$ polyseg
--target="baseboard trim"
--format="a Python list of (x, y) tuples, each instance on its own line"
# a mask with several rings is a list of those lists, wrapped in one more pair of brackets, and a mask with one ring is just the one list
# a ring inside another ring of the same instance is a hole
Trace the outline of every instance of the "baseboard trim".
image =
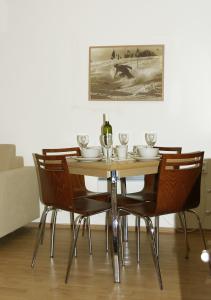
[[(159, 227), (160, 233), (175, 233), (177, 229), (173, 228)], [(92, 230), (101, 231), (105, 231), (105, 225), (103, 225), (91, 224), (91, 228)], [(59, 229), (68, 229), (69, 227), (69, 225), (67, 224), (58, 224), (55, 226)], [(34, 228), (38, 227), (39, 222), (33, 222), (28, 224), (28, 227), (32, 227)], [(128, 231), (131, 232), (135, 231), (135, 226), (128, 226)], [(141, 231), (146, 231), (146, 227), (145, 226), (141, 226)], [(50, 223), (46, 223), (46, 228), (50, 228)]]

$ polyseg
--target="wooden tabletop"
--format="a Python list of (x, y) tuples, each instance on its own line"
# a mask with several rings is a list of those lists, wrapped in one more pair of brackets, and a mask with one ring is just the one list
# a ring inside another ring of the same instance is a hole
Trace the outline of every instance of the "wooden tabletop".
[(91, 161), (90, 162), (86, 161), (77, 161), (73, 159), (67, 159), (68, 164), (69, 166), (69, 170), (71, 174), (77, 174), (90, 176), (101, 177), (110, 177), (110, 171), (117, 171), (117, 175), (119, 178), (124, 177), (140, 175), (149, 174), (154, 174), (158, 172), (159, 160), (136, 161), (132, 159), (124, 161), (113, 161), (109, 163), (103, 160), (95, 162)]

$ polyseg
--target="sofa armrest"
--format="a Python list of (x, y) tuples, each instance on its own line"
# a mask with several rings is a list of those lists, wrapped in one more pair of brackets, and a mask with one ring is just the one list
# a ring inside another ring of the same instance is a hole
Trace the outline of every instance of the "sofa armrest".
[(35, 219), (39, 217), (39, 197), (37, 180), (36, 176), (35, 167), (25, 167), (3, 171), (0, 171), (0, 237), (10, 232), (15, 230), (20, 227), (25, 225)]

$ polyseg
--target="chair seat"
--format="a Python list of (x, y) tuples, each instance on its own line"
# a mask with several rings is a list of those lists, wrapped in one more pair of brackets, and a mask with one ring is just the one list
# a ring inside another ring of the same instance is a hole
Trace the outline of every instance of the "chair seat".
[(84, 198), (80, 197), (75, 199), (74, 200), (74, 208), (73, 206), (74, 213), (77, 213), (84, 216), (88, 216), (104, 211), (108, 210), (111, 208), (111, 204), (109, 202), (105, 202), (96, 200), (89, 198)]
[[(122, 197), (118, 203), (118, 207), (120, 210), (122, 209), (127, 211), (128, 208), (129, 212), (135, 215), (150, 216), (155, 216), (156, 204), (157, 203), (153, 200), (149, 201), (151, 200), (140, 201), (127, 197)], [(152, 195), (151, 194), (151, 199), (153, 199)]]
[(111, 198), (110, 194), (106, 192), (105, 193), (93, 192), (87, 190), (81, 191), (75, 191), (74, 189), (74, 197), (77, 198), (83, 197), (95, 199), (95, 200), (105, 202), (110, 202), (110, 198)]
[(144, 190), (142, 191), (137, 192), (133, 193), (130, 193), (126, 195), (128, 197), (126, 198), (130, 198), (138, 201), (155, 201), (155, 192), (145, 192)]
[(89, 191), (80, 187), (76, 187), (76, 189), (74, 186), (74, 192), (73, 190), (74, 196), (75, 197), (87, 197), (96, 195), (97, 193)]

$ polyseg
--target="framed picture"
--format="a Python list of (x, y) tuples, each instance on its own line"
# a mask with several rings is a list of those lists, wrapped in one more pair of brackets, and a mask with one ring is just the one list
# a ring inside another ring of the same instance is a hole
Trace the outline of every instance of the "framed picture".
[(164, 45), (134, 45), (132, 46), (97, 46), (89, 48), (89, 100), (94, 101), (152, 101), (150, 100), (158, 101), (163, 100), (164, 60)]

